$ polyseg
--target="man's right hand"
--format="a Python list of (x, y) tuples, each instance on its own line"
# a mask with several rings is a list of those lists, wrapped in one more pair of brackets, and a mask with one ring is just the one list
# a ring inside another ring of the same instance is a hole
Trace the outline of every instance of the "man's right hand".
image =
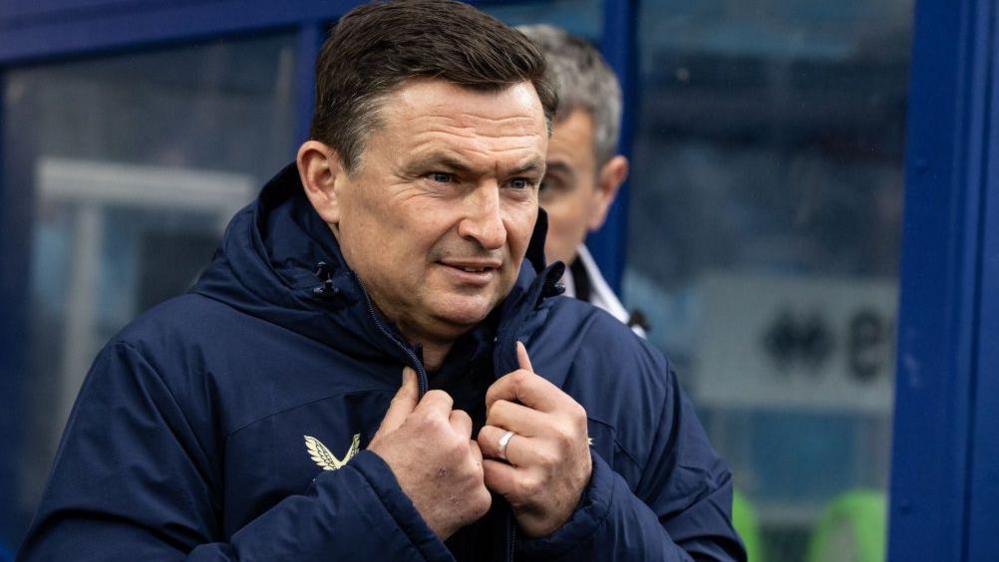
[(409, 497), (420, 514), (437, 536), (444, 540), (460, 529), (484, 516), (490, 508), (491, 496), (484, 483), (482, 455), (477, 442), (471, 439), (472, 422), (466, 411), (452, 410), (453, 400), (445, 391), (431, 390), (420, 400), (416, 372), (407, 366), (403, 371), (403, 381), (368, 449), (378, 455), (389, 465), (405, 494)]

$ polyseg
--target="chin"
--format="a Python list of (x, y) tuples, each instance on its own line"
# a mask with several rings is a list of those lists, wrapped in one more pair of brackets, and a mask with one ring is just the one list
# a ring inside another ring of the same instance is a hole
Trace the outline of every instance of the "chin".
[(458, 326), (466, 327), (470, 327), (483, 321), (489, 315), (496, 303), (491, 300), (482, 298), (466, 298), (450, 299), (448, 303), (442, 303), (442, 306), (438, 307), (438, 317), (445, 322)]
[(446, 321), (452, 324), (469, 327), (477, 324), (485, 320), (491, 311), (491, 309), (483, 309), (481, 310), (453, 310), (444, 314), (443, 317)]

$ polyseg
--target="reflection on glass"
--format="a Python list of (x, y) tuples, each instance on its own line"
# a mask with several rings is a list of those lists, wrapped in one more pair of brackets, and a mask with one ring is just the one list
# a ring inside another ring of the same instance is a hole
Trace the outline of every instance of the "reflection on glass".
[(15, 544), (34, 509), (70, 407), (93, 357), (109, 338), (143, 311), (187, 289), (210, 259), (229, 217), (253, 198), (256, 190), (269, 176), (293, 158), (293, 112), (291, 90), (295, 44), (292, 36), (276, 36), (243, 41), (224, 42), (15, 70), (6, 76), (4, 138), (17, 143), (19, 158), (6, 157), (2, 180), (6, 202), (18, 200), (29, 211), (5, 228), (27, 231), (30, 276), (26, 289), (29, 298), (24, 373), (18, 373), (20, 395), (0, 400), (20, 400), (20, 448), (0, 457), (18, 481), (4, 486), (17, 496), (0, 510), (12, 537), (0, 537), (0, 543)]
[[(137, 313), (185, 290), (194, 282), (196, 273), (207, 263), (229, 218), (254, 195), (253, 176), (229, 173), (189, 171), (150, 166), (41, 157), (37, 169), (38, 219), (32, 258), (35, 265), (32, 300), (46, 313), (39, 316), (54, 324), (62, 323), (61, 341), (47, 343), (48, 351), (36, 360), (52, 361), (51, 349), (62, 350), (57, 387), (61, 393), (55, 411), (65, 418), (72, 406), (88, 365), (99, 348)], [(45, 306), (50, 294), (62, 295), (57, 306)], [(62, 427), (56, 426), (49, 440), (57, 440)], [(57, 262), (52, 259), (59, 249), (62, 254)]]
[[(714, 443), (732, 466), (737, 488), (758, 519), (764, 561), (851, 559), (842, 549), (837, 558), (825, 558), (824, 549), (854, 540), (849, 521), (884, 521), (883, 502), (840, 501), (871, 489), (882, 501), (888, 473), (902, 181), (902, 162), (912, 0), (822, 2), (811, 0), (681, 2), (664, 0), (639, 4), (640, 102), (630, 196), (628, 267), (624, 282), (625, 299), (650, 317), (652, 341), (669, 353), (699, 408)], [(846, 529), (846, 538), (829, 539), (828, 525)], [(827, 516), (839, 504), (841, 521)]]

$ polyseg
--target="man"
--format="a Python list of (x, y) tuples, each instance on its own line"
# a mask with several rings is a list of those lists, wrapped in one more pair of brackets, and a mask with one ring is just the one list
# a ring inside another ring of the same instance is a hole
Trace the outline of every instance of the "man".
[(641, 335), (645, 334), (638, 319), (629, 314), (607, 283), (584, 243), (586, 236), (602, 226), (620, 187), (627, 177), (629, 169), (628, 158), (617, 153), (622, 110), (622, 94), (618, 80), (599, 52), (587, 42), (549, 25), (518, 26), (541, 49), (547, 59), (549, 79), (555, 83), (559, 92), (559, 104), (549, 145), (546, 176), (541, 188), (540, 202), (550, 219), (545, 253), (549, 261), (563, 261), (569, 268), (563, 280), (567, 296), (573, 296), (605, 310)]
[(20, 555), (22, 560), (334, 561), (571, 560), (733, 560), (744, 556), (728, 517), (731, 489), (729, 472), (713, 452), (662, 356), (633, 337), (617, 322), (572, 299), (553, 299), (561, 268), (543, 269), (544, 220), (539, 217), (537, 199), (556, 96), (544, 77), (544, 58), (525, 37), (466, 5), (436, 0), (422, 0), (358, 7), (339, 22), (319, 57), (312, 139), (300, 146), (296, 161), (265, 186), (257, 201), (234, 217), (213, 263), (193, 291), (146, 314), (111, 341), (95, 361), (69, 422), (45, 497)]

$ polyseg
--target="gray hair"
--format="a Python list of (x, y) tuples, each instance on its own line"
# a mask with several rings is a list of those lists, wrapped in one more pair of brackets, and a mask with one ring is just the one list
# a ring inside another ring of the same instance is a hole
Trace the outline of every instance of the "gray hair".
[(620, 85), (617, 78), (597, 49), (584, 40), (570, 35), (563, 30), (549, 25), (530, 25), (516, 27), (541, 49), (547, 59), (548, 79), (556, 85), (559, 101), (555, 122), (564, 121), (576, 108), (590, 112), (594, 125), (594, 146), (598, 167), (603, 165), (616, 154), (620, 134), (622, 107), (622, 95)]

